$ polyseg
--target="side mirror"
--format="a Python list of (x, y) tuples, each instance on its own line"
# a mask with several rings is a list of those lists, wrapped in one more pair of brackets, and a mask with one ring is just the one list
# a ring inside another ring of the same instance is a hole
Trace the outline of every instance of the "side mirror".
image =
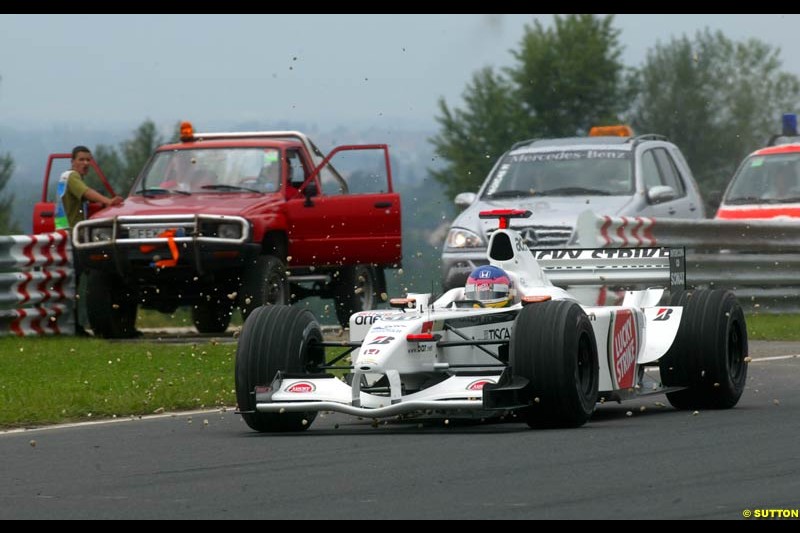
[(305, 197), (312, 197), (318, 195), (317, 182), (312, 180), (312, 181), (307, 184), (303, 191)]
[(303, 190), (303, 194), (305, 198), (304, 206), (309, 207), (313, 206), (312, 198), (318, 194), (317, 185), (315, 181), (310, 181), (307, 185)]
[(464, 209), (474, 203), (477, 197), (475, 193), (469, 192), (465, 192), (457, 195), (454, 200), (455, 205)]
[(678, 196), (676, 192), (671, 186), (657, 186), (650, 188), (647, 192), (647, 198), (651, 203), (656, 204), (672, 200)]

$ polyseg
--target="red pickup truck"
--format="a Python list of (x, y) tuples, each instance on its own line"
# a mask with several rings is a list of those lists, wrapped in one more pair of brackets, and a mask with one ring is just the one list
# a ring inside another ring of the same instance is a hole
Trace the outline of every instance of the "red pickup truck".
[[(401, 259), (401, 210), (399, 194), (393, 191), (388, 146), (383, 144), (338, 146), (325, 157), (305, 135), (297, 131), (194, 133), (189, 123), (183, 123), (180, 142), (159, 146), (146, 164), (123, 205), (97, 211), (73, 229), (73, 248), (88, 274), (87, 309), (90, 324), (96, 335), (111, 338), (133, 336), (138, 305), (170, 313), (181, 306), (191, 306), (193, 322), (199, 332), (222, 332), (228, 327), (234, 306), (238, 306), (245, 317), (258, 306), (270, 303), (290, 303), (312, 295), (334, 299), (337, 318), (344, 326), (352, 313), (374, 308), (385, 291), (385, 268), (399, 268)], [(358, 150), (381, 150), (381, 173), (354, 172), (348, 177), (337, 171), (329, 162), (336, 153)], [(47, 204), (38, 204), (34, 222), (38, 230), (46, 231)], [(48, 186), (43, 188), (43, 203)]]

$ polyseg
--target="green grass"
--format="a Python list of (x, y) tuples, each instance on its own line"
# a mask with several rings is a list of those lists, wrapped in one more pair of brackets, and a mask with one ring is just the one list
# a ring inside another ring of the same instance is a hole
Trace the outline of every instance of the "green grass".
[[(163, 410), (167, 411), (230, 406), (235, 404), (234, 377), (235, 344), (218, 344), (214, 341), (189, 345), (142, 343), (113, 343), (101, 340), (64, 337), (58, 338), (32, 338), (0, 337), (0, 427), (24, 427), (71, 421), (150, 414)], [(800, 340), (800, 315), (774, 315), (752, 314), (747, 316), (748, 333), (750, 340)], [(329, 359), (341, 349), (329, 349)]]
[[(151, 309), (139, 309), (137, 316), (137, 328), (193, 327), (190, 306), (179, 307), (174, 313), (164, 313)], [(338, 324), (333, 306), (332, 300), (325, 300), (314, 297), (310, 297), (301, 301), (298, 305), (309, 309), (323, 325), (333, 325)], [(237, 327), (244, 323), (240, 312), (237, 307), (232, 314), (231, 325)]]
[(154, 413), (160, 410), (181, 410), (235, 405), (234, 374), (235, 344), (218, 344), (214, 342), (194, 345), (180, 345), (137, 343), (110, 343), (102, 340), (70, 338), (41, 338), (0, 338), (0, 427), (18, 427), (70, 421)]
[(769, 314), (748, 314), (746, 318), (749, 340), (797, 341), (800, 340), (800, 315), (796, 314), (775, 315)]

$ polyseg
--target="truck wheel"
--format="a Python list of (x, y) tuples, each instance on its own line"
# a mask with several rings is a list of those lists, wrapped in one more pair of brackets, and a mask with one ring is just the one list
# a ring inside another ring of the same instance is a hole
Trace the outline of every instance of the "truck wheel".
[(509, 349), (510, 363), (514, 374), (528, 379), (531, 383), (533, 403), (521, 413), (530, 427), (550, 428), (555, 427), (579, 427), (587, 421), (594, 411), (598, 395), (599, 379), (599, 366), (596, 342), (591, 322), (578, 303), (568, 301), (550, 301), (541, 303), (530, 304), (522, 308), (515, 321)]
[(273, 305), (255, 308), (244, 323), (238, 343), (236, 358), (235, 383), (237, 403), (244, 419), (250, 428), (262, 432), (302, 431), (309, 428), (317, 412), (260, 413), (255, 411), (255, 395), (254, 390), (256, 386), (270, 386), (278, 371), (295, 374), (307, 373), (324, 361), (325, 349), (319, 343), (323, 340), (320, 326), (310, 311), (288, 306)]
[(254, 265), (247, 265), (242, 276), (242, 282), (239, 299), (242, 316), (245, 320), (253, 310), (263, 305), (274, 304), (280, 305), (289, 303), (289, 289), (286, 277), (286, 266), (283, 260), (273, 255), (263, 255), (258, 257)]
[(87, 301), (87, 312), (90, 326), (96, 336), (106, 338), (130, 338), (138, 335), (135, 326), (138, 305), (138, 291), (134, 288), (126, 287), (120, 277), (110, 273), (97, 270), (89, 270), (86, 295)]
[(342, 327), (348, 327), (350, 317), (353, 313), (374, 309), (380, 301), (380, 293), (385, 291), (385, 282), (382, 270), (368, 265), (357, 265), (353, 267), (341, 267), (339, 278), (336, 283), (334, 294), (335, 309), (337, 318)]
[(229, 325), (231, 320), (231, 315), (234, 303), (228, 296), (228, 292), (225, 287), (219, 286), (208, 288), (202, 295), (203, 299), (192, 307), (192, 319), (196, 328), (199, 333), (221, 333), (225, 332)]
[(716, 289), (711, 290), (681, 291), (671, 296), (670, 305), (683, 307), (681, 322), (677, 335), (670, 349), (659, 361), (661, 380), (664, 386), (683, 386), (687, 389), (666, 394), (669, 402), (678, 409), (728, 409), (737, 404), (744, 390), (746, 379), (748, 346), (746, 324), (742, 309), (735, 296), (731, 291)]

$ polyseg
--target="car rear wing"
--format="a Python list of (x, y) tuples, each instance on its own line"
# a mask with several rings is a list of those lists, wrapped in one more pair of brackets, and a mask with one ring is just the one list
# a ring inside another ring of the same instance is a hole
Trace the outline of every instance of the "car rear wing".
[(683, 289), (687, 288), (686, 279), (685, 248), (612, 248), (580, 249), (560, 248), (558, 249), (530, 249), (533, 255), (552, 284), (559, 286), (594, 285), (616, 285), (620, 286), (637, 285), (667, 285), (673, 289)]

